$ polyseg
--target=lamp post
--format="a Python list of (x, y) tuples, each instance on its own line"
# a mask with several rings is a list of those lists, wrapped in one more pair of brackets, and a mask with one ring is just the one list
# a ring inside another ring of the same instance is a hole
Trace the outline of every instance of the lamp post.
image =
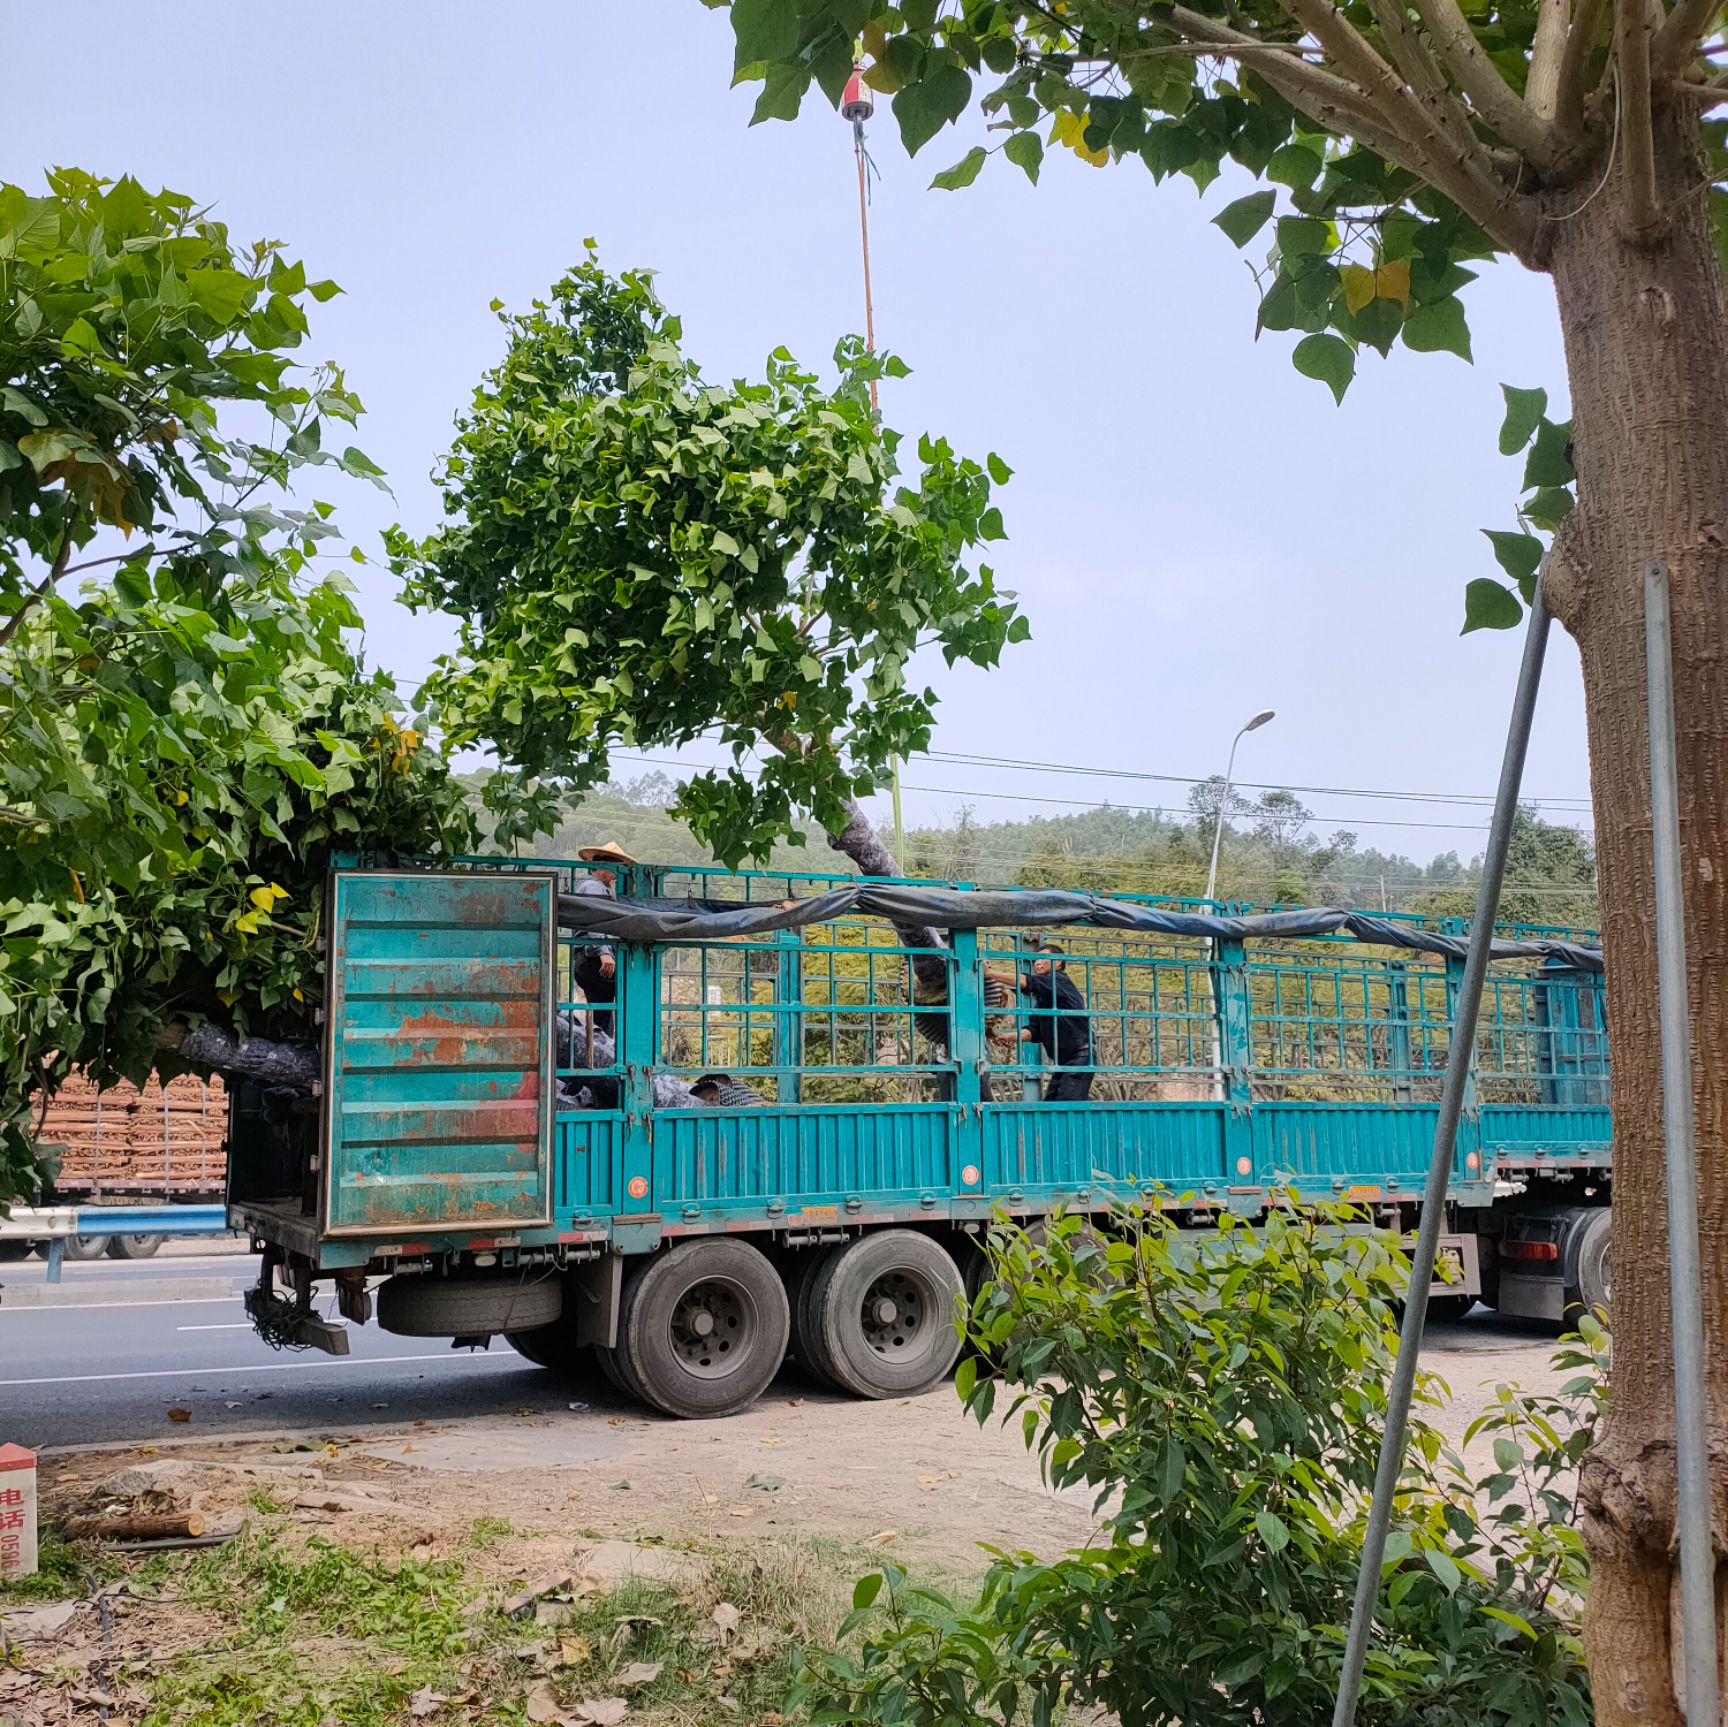
[(1222, 831), (1228, 811), (1235, 754), (1242, 737), (1270, 722), (1275, 716), (1275, 710), (1267, 709), (1257, 713), (1241, 727), (1232, 742), (1223, 783), (1215, 825), (1215, 832), (1205, 897), (1209, 901), (1213, 898), (1216, 880)]
[[(1232, 742), (1215, 822), (1215, 830), (1205, 897), (1208, 902), (1213, 901), (1223, 826), (1228, 812), (1236, 748), (1244, 735), (1263, 726), (1275, 717), (1274, 710), (1266, 709), (1258, 712), (1241, 727)], [(1222, 1102), (1227, 1094), (1222, 1064), (1222, 1048), (1218, 997), (1210, 966), (1207, 973), (1209, 990), (1212, 996), (1212, 1063), (1215, 1100)], [(1218, 950), (1215, 940), (1212, 946), (1212, 958), (1215, 966)]]

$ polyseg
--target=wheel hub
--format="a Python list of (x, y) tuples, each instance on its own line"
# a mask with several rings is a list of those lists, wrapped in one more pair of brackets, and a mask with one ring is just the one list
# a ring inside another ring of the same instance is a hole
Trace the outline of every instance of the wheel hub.
[(717, 1378), (730, 1372), (748, 1355), (748, 1344), (756, 1314), (744, 1291), (729, 1281), (709, 1279), (690, 1286), (677, 1301), (670, 1320), (670, 1340), (673, 1352), (685, 1370), (700, 1378)]
[(903, 1361), (919, 1357), (935, 1344), (933, 1304), (921, 1278), (905, 1268), (893, 1268), (876, 1279), (865, 1293), (860, 1319), (865, 1341), (872, 1351), (887, 1359)]

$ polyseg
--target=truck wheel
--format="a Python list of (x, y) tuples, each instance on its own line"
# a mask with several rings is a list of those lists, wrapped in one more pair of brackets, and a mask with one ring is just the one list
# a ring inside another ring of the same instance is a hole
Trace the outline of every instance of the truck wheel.
[(574, 1325), (562, 1319), (554, 1324), (504, 1333), (507, 1343), (519, 1354), (536, 1366), (572, 1377), (585, 1373), (591, 1365), (592, 1359), (588, 1346), (576, 1343)]
[(398, 1335), (426, 1337), (482, 1337), (531, 1330), (555, 1323), (562, 1312), (563, 1283), (557, 1276), (530, 1274), (526, 1276), (487, 1276), (445, 1280), (423, 1276), (391, 1277), (377, 1291), (377, 1317), (380, 1328)]
[(941, 1383), (955, 1363), (962, 1345), (955, 1314), (964, 1292), (958, 1265), (938, 1243), (911, 1230), (893, 1229), (863, 1236), (849, 1243), (820, 1267), (811, 1293), (823, 1352), (839, 1385), (860, 1397), (876, 1399), (917, 1395)]
[(785, 1290), (772, 1265), (758, 1249), (742, 1241), (710, 1236), (657, 1254), (624, 1288), (619, 1323), (619, 1343), (627, 1377), (650, 1403), (671, 1415), (687, 1419), (713, 1418), (740, 1412), (759, 1397), (783, 1365), (789, 1334), (789, 1311)]
[(105, 1256), (112, 1237), (105, 1236), (78, 1236), (66, 1238), (64, 1244), (64, 1256), (67, 1260), (80, 1261), (91, 1261)]
[(109, 1256), (118, 1260), (142, 1260), (152, 1257), (162, 1246), (164, 1238), (160, 1235), (146, 1234), (116, 1235), (110, 1238), (107, 1249)]
[(802, 1371), (824, 1389), (842, 1389), (823, 1348), (813, 1300), (813, 1290), (817, 1275), (826, 1261), (842, 1250), (845, 1244), (833, 1244), (820, 1248), (796, 1250), (787, 1259), (783, 1272), (789, 1308), (791, 1354)]
[(1581, 1228), (1577, 1256), (1577, 1282), (1573, 1294), (1577, 1300), (1568, 1302), (1568, 1319), (1579, 1317), (1573, 1309), (1579, 1307), (1592, 1314), (1599, 1308), (1605, 1312), (1610, 1309), (1611, 1277), (1611, 1210), (1605, 1207), (1590, 1217)]

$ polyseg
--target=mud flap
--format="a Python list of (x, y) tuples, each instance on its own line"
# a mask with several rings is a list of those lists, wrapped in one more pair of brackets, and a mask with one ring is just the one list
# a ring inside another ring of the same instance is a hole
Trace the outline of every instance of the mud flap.
[(610, 1349), (616, 1347), (624, 1258), (618, 1253), (605, 1253), (574, 1268), (567, 1283), (567, 1298), (572, 1296), (578, 1346), (595, 1345)]

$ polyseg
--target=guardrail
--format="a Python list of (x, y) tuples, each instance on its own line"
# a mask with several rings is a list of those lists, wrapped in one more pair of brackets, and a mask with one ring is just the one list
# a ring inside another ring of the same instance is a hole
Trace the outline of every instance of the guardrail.
[(16, 1207), (0, 1218), (0, 1240), (47, 1241), (48, 1249), (46, 1282), (59, 1283), (66, 1239), (118, 1235), (171, 1235), (222, 1234), (231, 1231), (225, 1205), (170, 1205), (166, 1206), (59, 1206), (30, 1208)]

